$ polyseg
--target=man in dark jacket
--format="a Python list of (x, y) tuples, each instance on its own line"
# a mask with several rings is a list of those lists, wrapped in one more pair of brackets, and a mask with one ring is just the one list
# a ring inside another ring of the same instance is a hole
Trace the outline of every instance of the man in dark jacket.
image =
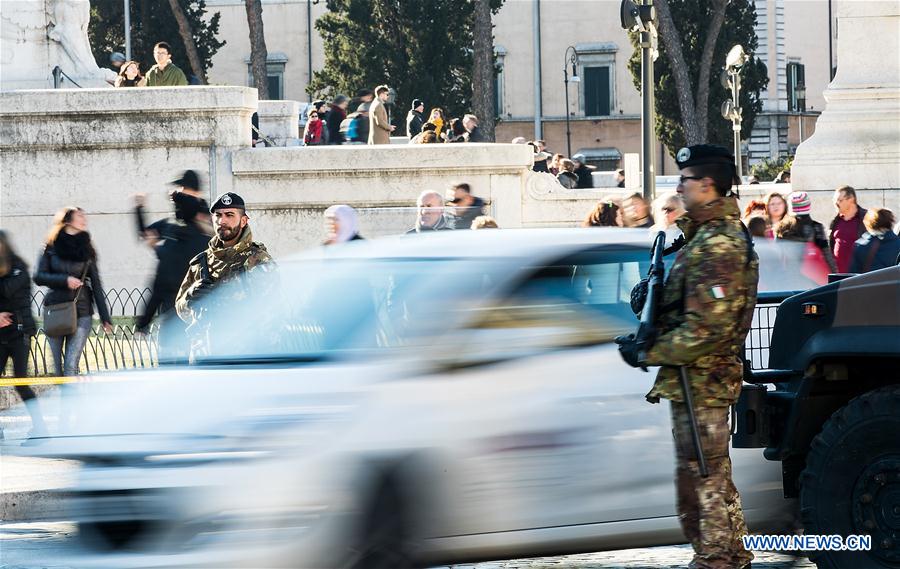
[(424, 123), (424, 102), (418, 99), (414, 99), (406, 120), (407, 132), (407, 138), (410, 140), (422, 131), (422, 127)]
[(179, 187), (170, 194), (175, 210), (175, 217), (160, 220), (148, 226), (144, 226), (143, 197), (137, 196), (136, 213), (139, 235), (155, 250), (158, 260), (156, 273), (145, 312), (138, 318), (137, 327), (138, 331), (146, 332), (155, 315), (160, 313), (159, 353), (161, 361), (186, 361), (189, 351), (189, 346), (185, 331), (185, 326), (174, 314), (176, 295), (187, 271), (191, 259), (206, 248), (212, 235), (212, 229), (207, 212), (208, 204), (201, 198), (199, 178), (194, 171), (188, 170), (179, 178), (171, 183)]
[(856, 242), (867, 232), (863, 221), (867, 210), (858, 206), (855, 190), (849, 186), (842, 186), (835, 190), (833, 200), (837, 213), (830, 223), (828, 236), (829, 246), (835, 260), (838, 272), (843, 273), (847, 272), (854, 256), (854, 249)]
[(484, 200), (471, 194), (471, 186), (467, 183), (461, 182), (453, 185), (447, 192), (447, 201), (453, 205), (454, 215), (449, 217), (454, 229), (471, 229), (472, 223), (476, 217), (484, 215), (483, 209), (485, 204)]
[(478, 143), (489, 142), (480, 129), (478, 125), (478, 120), (476, 116), (471, 114), (468, 114), (463, 117), (463, 125), (467, 132), (467, 142)]
[(347, 118), (347, 109), (349, 105), (349, 98), (344, 95), (340, 94), (335, 97), (331, 104), (325, 120), (326, 124), (327, 140), (327, 145), (336, 145), (343, 144), (344, 140), (340, 127), (342, 122)]
[(572, 160), (575, 164), (575, 169), (574, 173), (578, 176), (578, 183), (577, 188), (581, 189), (586, 188), (592, 188), (593, 184), (592, 171), (596, 168), (586, 164), (584, 156), (580, 154), (572, 155)]

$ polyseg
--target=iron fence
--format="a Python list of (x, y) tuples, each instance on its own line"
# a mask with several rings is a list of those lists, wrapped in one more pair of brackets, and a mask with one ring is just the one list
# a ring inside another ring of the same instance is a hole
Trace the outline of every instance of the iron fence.
[[(112, 334), (103, 333), (99, 324), (94, 326), (88, 338), (81, 360), (81, 373), (129, 369), (151, 368), (158, 365), (158, 324), (154, 321), (145, 335), (136, 332), (133, 319), (144, 312), (150, 296), (150, 288), (135, 289), (109, 289), (106, 293), (107, 302), (115, 322)], [(745, 343), (745, 353), (752, 370), (768, 370), (770, 345), (778, 306), (786, 298), (794, 293), (761, 293), (755, 310), (753, 321)], [(56, 375), (48, 340), (41, 326), (38, 333), (32, 340), (30, 359), (31, 374), (38, 376)], [(42, 312), (44, 291), (39, 291), (33, 297), (32, 302), (39, 319)]]
[[(137, 317), (145, 311), (151, 295), (151, 288), (112, 288), (105, 291), (106, 301), (111, 317)], [(43, 306), (46, 295), (45, 290), (41, 289), (32, 294), (32, 310), (40, 319), (43, 314)]]

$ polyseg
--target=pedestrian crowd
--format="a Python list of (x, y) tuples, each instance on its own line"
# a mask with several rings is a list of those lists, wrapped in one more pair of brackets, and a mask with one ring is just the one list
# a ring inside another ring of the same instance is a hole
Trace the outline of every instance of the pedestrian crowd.
[[(353, 99), (343, 94), (338, 94), (329, 103), (324, 100), (313, 101), (308, 107), (302, 136), (304, 145), (312, 146), (352, 144), (390, 144), (390, 138), (397, 128), (391, 121), (388, 109), (392, 99), (392, 89), (386, 85), (380, 85), (373, 90), (361, 88)], [(424, 100), (414, 99), (406, 117), (406, 137), (411, 144), (478, 142), (488, 142), (478, 125), (478, 118), (473, 114), (466, 114), (462, 117), (447, 119), (443, 109), (435, 106), (426, 117)]]

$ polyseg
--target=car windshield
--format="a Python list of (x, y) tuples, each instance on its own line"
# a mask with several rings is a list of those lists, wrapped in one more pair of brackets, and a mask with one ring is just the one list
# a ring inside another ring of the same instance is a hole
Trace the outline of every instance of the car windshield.
[(226, 284), (210, 295), (207, 308), (197, 323), (188, 330), (194, 345), (201, 345), (201, 361), (264, 359), (322, 358), (344, 352), (407, 346), (411, 341), (435, 336), (449, 324), (449, 319), (464, 306), (470, 305), (488, 294), (502, 260), (478, 261), (454, 259), (337, 259), (331, 258), (290, 262), (280, 265), (276, 271), (251, 273)]
[[(590, 328), (604, 330), (603, 338), (637, 324), (628, 307), (630, 289), (646, 271), (646, 252), (630, 251), (568, 258), (537, 265), (527, 259), (481, 258), (345, 258), (307, 259), (284, 263), (276, 271), (251, 273), (224, 285), (209, 296), (199, 321), (188, 329), (200, 362), (320, 359), (399, 348), (436, 345), (444, 335), (466, 323), (467, 328), (496, 327), (496, 318), (503, 313), (504, 327), (524, 328), (534, 322), (539, 306), (541, 322), (553, 321), (553, 330), (568, 326), (574, 330), (575, 313), (581, 322), (598, 322)], [(612, 328), (602, 314), (612, 317), (616, 324)], [(597, 340), (594, 332), (582, 336)], [(472, 321), (491, 321), (473, 325)]]

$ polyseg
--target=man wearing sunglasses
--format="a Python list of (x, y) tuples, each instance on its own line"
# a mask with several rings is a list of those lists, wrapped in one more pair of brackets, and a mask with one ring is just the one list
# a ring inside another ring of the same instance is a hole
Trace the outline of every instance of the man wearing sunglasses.
[[(677, 222), (686, 238), (667, 277), (660, 305), (655, 344), (643, 352), (633, 343), (625, 342), (619, 347), (626, 362), (633, 366), (661, 366), (647, 400), (656, 404), (661, 397), (670, 400), (677, 460), (676, 479), (679, 516), (682, 528), (696, 553), (690, 566), (698, 569), (747, 568), (754, 556), (742, 547), (741, 536), (747, 533), (738, 492), (732, 481), (729, 451), (729, 406), (737, 401), (742, 386), (744, 341), (750, 326), (756, 301), (759, 263), (749, 235), (740, 220), (740, 212), (732, 187), (738, 180), (733, 159), (727, 148), (709, 145), (697, 145), (681, 149), (675, 156), (682, 175), (677, 190), (683, 199), (686, 212)], [(701, 476), (691, 437), (690, 424), (679, 379), (679, 367), (687, 371), (708, 477)]]

